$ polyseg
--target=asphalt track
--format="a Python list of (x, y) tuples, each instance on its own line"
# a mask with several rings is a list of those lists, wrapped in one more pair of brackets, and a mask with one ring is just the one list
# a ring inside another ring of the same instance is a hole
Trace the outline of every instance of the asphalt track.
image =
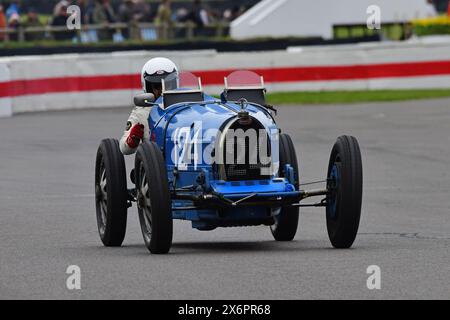
[[(363, 209), (360, 232), (352, 250), (331, 249), (326, 232), (323, 209), (304, 209), (301, 213), (301, 223), (295, 241), (288, 243), (275, 243), (267, 227), (235, 228), (204, 232), (192, 230), (188, 222), (175, 222), (173, 247), (169, 255), (152, 257), (144, 246), (138, 223), (136, 209), (130, 209), (127, 233), (123, 248), (103, 248), (97, 234), (93, 195), (94, 161), (98, 142), (105, 137), (118, 137), (125, 126), (129, 110), (77, 111), (28, 114), (0, 120), (0, 299), (62, 299), (132, 298), (137, 299), (358, 299), (391, 299), (450, 298), (450, 99), (440, 100), (341, 106), (288, 106), (279, 108), (278, 123), (294, 139), (300, 161), (301, 175), (304, 182), (324, 177), (330, 150), (338, 134), (351, 134), (357, 136), (362, 147), (364, 170), (364, 190)], [(81, 290), (69, 291), (66, 287), (66, 267), (77, 264), (81, 269)], [(366, 285), (368, 265), (378, 265), (381, 269), (381, 290), (369, 290)]]

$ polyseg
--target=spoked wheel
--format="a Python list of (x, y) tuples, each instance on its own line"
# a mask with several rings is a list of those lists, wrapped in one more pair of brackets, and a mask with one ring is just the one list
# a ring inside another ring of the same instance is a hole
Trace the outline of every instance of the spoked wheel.
[(118, 141), (113, 139), (106, 139), (101, 142), (97, 153), (95, 175), (95, 189), (96, 211), (98, 229), (101, 240), (105, 246), (121, 246), (125, 236), (127, 219), (127, 199), (126, 176), (125, 164), (123, 156), (120, 151)]
[[(299, 219), (299, 207), (282, 207), (280, 213), (275, 218), (275, 224), (271, 228), (272, 235), (276, 241), (289, 241), (293, 240), (297, 231)], [(298, 163), (294, 145), (289, 135), (285, 134), (280, 134), (280, 160), (279, 177), (286, 177), (285, 169), (286, 163), (293, 167), (295, 183), (294, 184), (296, 190), (299, 190), (299, 182)]]
[(142, 214), (140, 214), (140, 222), (143, 226), (143, 233), (144, 239), (146, 243), (150, 243), (151, 239), (152, 227), (152, 217), (151, 215), (152, 211), (150, 197), (149, 188), (146, 173), (142, 161), (140, 165), (140, 170), (141, 176), (139, 189), (138, 196), (138, 205), (140, 210), (142, 210)]
[(168, 178), (163, 156), (157, 145), (153, 143), (142, 143), (137, 151), (135, 162), (135, 172), (139, 218), (142, 232), (145, 244), (151, 253), (156, 254), (163, 254), (169, 252), (172, 242), (173, 225), (171, 207), (171, 199), (167, 180)]
[(96, 200), (100, 207), (99, 214), (99, 222), (98, 226), (100, 235), (104, 235), (106, 230), (107, 216), (107, 190), (106, 169), (103, 160), (100, 165), (100, 178), (99, 182), (96, 186), (97, 194)]
[(356, 138), (349, 136), (341, 136), (337, 140), (332, 150), (329, 163), (328, 172), (328, 190), (330, 190), (330, 194), (327, 201), (326, 214), (327, 228), (330, 241), (335, 248), (350, 248), (355, 240), (359, 226), (361, 212), (362, 196), (362, 165), (360, 149)]

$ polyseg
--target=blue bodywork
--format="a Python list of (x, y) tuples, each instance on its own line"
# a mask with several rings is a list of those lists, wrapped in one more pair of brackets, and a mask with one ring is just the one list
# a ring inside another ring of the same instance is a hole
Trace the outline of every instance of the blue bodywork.
[[(151, 138), (160, 148), (165, 158), (170, 190), (171, 188), (173, 218), (192, 221), (192, 227), (201, 230), (211, 230), (217, 227), (226, 226), (236, 226), (266, 224), (274, 224), (274, 218), (280, 211), (280, 205), (283, 201), (298, 202), (299, 192), (293, 185), (293, 175), (291, 166), (286, 166), (287, 178), (279, 178), (276, 170), (270, 177), (260, 180), (228, 181), (220, 180), (214, 166), (201, 159), (200, 161), (193, 161), (182, 168), (173, 161), (173, 151), (177, 150), (175, 134), (182, 128), (191, 128), (192, 135), (197, 134), (204, 138), (196, 149), (202, 153), (214, 142), (217, 136), (208, 132), (223, 128), (229, 121), (235, 121), (242, 106), (235, 103), (222, 101), (204, 94), (204, 102), (186, 103), (179, 103), (163, 109), (162, 97), (156, 101), (157, 106), (152, 108), (149, 119), (150, 134)], [(269, 134), (270, 138), (277, 139), (279, 130), (269, 110), (264, 106), (248, 103), (246, 110), (252, 118), (257, 120)], [(278, 156), (274, 160), (278, 166)]]

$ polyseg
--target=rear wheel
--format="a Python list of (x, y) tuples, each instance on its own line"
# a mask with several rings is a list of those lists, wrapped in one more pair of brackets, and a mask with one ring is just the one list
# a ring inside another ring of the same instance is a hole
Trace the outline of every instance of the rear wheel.
[(151, 253), (156, 254), (164, 254), (169, 252), (172, 243), (173, 225), (171, 206), (171, 200), (167, 178), (167, 172), (163, 156), (157, 145), (153, 143), (144, 143), (139, 146), (136, 154), (135, 165), (135, 174), (137, 193), (139, 218), (142, 232), (145, 244)]
[(96, 160), (95, 177), (95, 189), (96, 211), (98, 229), (101, 240), (105, 246), (121, 246), (125, 237), (127, 220), (127, 197), (126, 172), (124, 158), (120, 150), (118, 141), (113, 139), (104, 139), (101, 143), (98, 149)]
[[(299, 207), (282, 207), (280, 213), (275, 218), (275, 224), (271, 228), (272, 235), (276, 241), (289, 241), (293, 240), (297, 231), (299, 219)], [(293, 168), (295, 181), (294, 185), (297, 191), (299, 188), (299, 178), (298, 163), (294, 145), (289, 135), (285, 134), (280, 134), (280, 160), (279, 177), (286, 177), (285, 167), (287, 163)]]
[(330, 241), (335, 248), (350, 248), (355, 240), (359, 226), (361, 212), (362, 196), (362, 184), (363, 180), (361, 155), (359, 145), (355, 137), (348, 136), (341, 136), (337, 140), (332, 150), (329, 163), (328, 172), (328, 189), (332, 191), (327, 201), (326, 214), (327, 228)]

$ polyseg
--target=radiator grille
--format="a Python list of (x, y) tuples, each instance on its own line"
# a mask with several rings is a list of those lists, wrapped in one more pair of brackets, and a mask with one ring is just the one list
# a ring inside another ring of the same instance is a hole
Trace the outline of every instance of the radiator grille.
[[(270, 142), (269, 137), (265, 129), (257, 120), (252, 118), (252, 123), (247, 125), (241, 125), (237, 119), (229, 128), (229, 132), (224, 132), (226, 138), (223, 148), (223, 157), (224, 161), (222, 173), (225, 176), (220, 178), (228, 181), (251, 180), (258, 180), (270, 178), (269, 171), (262, 168), (271, 169), (271, 162), (263, 164), (261, 160), (265, 157), (271, 157), (270, 150)], [(230, 132), (236, 132), (241, 128), (244, 135), (226, 135)], [(261, 148), (260, 143), (266, 143), (266, 148)], [(265, 135), (264, 139), (260, 137), (261, 133)]]

